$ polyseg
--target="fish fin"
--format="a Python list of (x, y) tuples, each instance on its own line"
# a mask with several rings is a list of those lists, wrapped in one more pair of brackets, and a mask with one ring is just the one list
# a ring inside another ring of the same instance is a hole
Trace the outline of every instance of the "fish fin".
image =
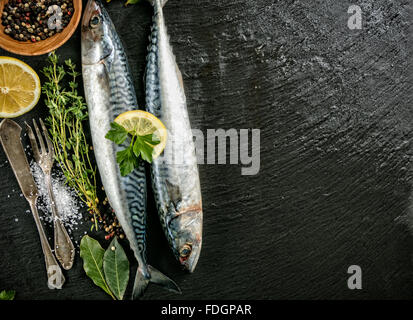
[(153, 267), (149, 265), (148, 264), (148, 268), (151, 275), (150, 282), (158, 285), (169, 291), (181, 294), (181, 290), (177, 284), (171, 279)]
[(146, 278), (138, 269), (135, 280), (133, 288), (132, 299), (135, 300), (141, 298), (146, 290), (147, 286), (148, 286), (149, 282), (156, 284), (169, 291), (181, 294), (181, 290), (177, 284), (171, 279), (163, 274), (152, 266), (148, 265), (148, 270), (150, 274), (150, 278)]
[[(164, 7), (168, 0), (159, 0), (162, 8)], [(155, 6), (157, 1), (158, 0), (147, 0), (152, 4), (150, 5)]]
[(184, 86), (182, 74), (176, 62), (175, 63), (176, 73), (178, 77), (178, 80), (180, 84), (182, 89), (184, 89)]
[(180, 189), (179, 186), (172, 183), (167, 179), (165, 181), (167, 192), (172, 202), (173, 202), (176, 208), (178, 205), (182, 200), (182, 194)]
[(136, 274), (135, 280), (134, 284), (133, 289), (132, 299), (135, 300), (143, 296), (144, 293), (149, 283), (149, 279), (146, 279), (142, 273), (138, 270)]

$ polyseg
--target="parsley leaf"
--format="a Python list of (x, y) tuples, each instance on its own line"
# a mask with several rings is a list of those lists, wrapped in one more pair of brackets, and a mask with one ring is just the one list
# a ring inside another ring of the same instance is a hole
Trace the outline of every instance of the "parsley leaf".
[(123, 127), (115, 122), (113, 122), (110, 124), (112, 129), (109, 130), (105, 137), (105, 138), (110, 140), (120, 145), (121, 144), (125, 141), (128, 136), (128, 131)]
[[(125, 149), (118, 152), (116, 156), (122, 176), (126, 176), (139, 166), (140, 158), (150, 163), (153, 161), (152, 155), (154, 147), (160, 143), (160, 140), (152, 134), (141, 136), (131, 134), (132, 136), (129, 146)], [(116, 122), (111, 123), (111, 128), (108, 132), (105, 137), (110, 140), (119, 145), (124, 143), (130, 133), (123, 127)]]
[(121, 173), (122, 176), (126, 176), (132, 172), (139, 164), (139, 160), (134, 154), (133, 150), (133, 146), (131, 145), (126, 149), (118, 152), (117, 155), (117, 161), (119, 164), (120, 169)]
[(15, 291), (6, 291), (4, 290), (0, 292), (0, 300), (14, 300), (15, 295)]
[(152, 153), (155, 145), (159, 144), (160, 142), (159, 140), (155, 140), (155, 138), (152, 133), (148, 135), (142, 136), (136, 136), (136, 140), (133, 146), (133, 151), (136, 157), (137, 157), (141, 156), (143, 160), (144, 160), (150, 163), (152, 162)]

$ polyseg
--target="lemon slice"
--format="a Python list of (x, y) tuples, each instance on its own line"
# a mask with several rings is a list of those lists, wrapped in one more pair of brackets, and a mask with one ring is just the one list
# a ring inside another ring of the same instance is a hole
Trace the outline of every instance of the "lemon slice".
[(161, 154), (165, 148), (167, 139), (167, 130), (161, 121), (156, 117), (150, 113), (144, 111), (138, 110), (133, 110), (120, 114), (115, 120), (116, 123), (122, 126), (130, 133), (134, 135), (144, 136), (146, 135), (153, 134), (154, 139), (160, 140), (160, 143), (154, 147), (152, 155), (153, 159), (157, 158)]
[(38, 102), (41, 94), (41, 87), (39, 78), (36, 72), (27, 64), (17, 59), (9, 57), (2, 57), (0, 59), (0, 118), (12, 118), (17, 117), (26, 113), (33, 109)]

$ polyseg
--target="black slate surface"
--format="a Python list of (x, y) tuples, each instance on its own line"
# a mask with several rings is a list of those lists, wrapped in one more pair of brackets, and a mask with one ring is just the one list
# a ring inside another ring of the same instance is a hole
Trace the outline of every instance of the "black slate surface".
[[(296, 0), (277, 1), (269, 0), (170, 0), (164, 10), (175, 52), (184, 78), (192, 127), (203, 130), (222, 128), (253, 128), (261, 130), (261, 170), (257, 176), (242, 176), (238, 165), (200, 165), (205, 216), (203, 252), (197, 270), (191, 275), (181, 272), (168, 249), (159, 225), (151, 196), (149, 200), (149, 262), (176, 280), (184, 292), (180, 297), (151, 285), (144, 299), (241, 299), (252, 298), (275, 299), (409, 299), (413, 297), (412, 240), (409, 224), (411, 213), (412, 110), (410, 64), (410, 5), (408, 1), (367, 0), (354, 2), (333, 0), (316, 1)], [(4, 153), (0, 150), (0, 289), (15, 289), (18, 299), (109, 299), (84, 274), (79, 256), (73, 269), (66, 273), (68, 281), (63, 291), (50, 291), (47, 287), (40, 245), (31, 215), (24, 212), (30, 208), (22, 197)], [(114, 0), (107, 7), (126, 47), (140, 104), (144, 103), (143, 74), (152, 10), (146, 2), (124, 9), (119, 1)], [(347, 289), (347, 267), (359, 264), (363, 271), (363, 289), (354, 291)], [(57, 52), (60, 56), (80, 62), (80, 37), (78, 33)], [(348, 6), (358, 3), (363, 11), (363, 30), (348, 30)], [(46, 114), (45, 107), (42, 103), (31, 112), (17, 119), (19, 123)], [(38, 71), (45, 65), (45, 56), (31, 58), (19, 57)], [(77, 240), (90, 228), (86, 222), (76, 233)], [(1, 49), (0, 55), (11, 55)]]

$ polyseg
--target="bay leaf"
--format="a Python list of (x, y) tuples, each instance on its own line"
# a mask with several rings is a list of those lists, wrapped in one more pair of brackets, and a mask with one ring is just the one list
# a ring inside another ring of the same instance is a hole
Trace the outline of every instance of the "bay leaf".
[(105, 250), (101, 246), (98, 241), (86, 235), (82, 239), (80, 245), (80, 255), (83, 260), (83, 267), (88, 277), (90, 277), (95, 284), (101, 288), (108, 294), (115, 299), (109, 288), (105, 279), (103, 267), (103, 261)]
[(119, 243), (115, 237), (106, 251), (104, 255), (103, 263), (103, 267), (105, 275), (106, 280), (109, 287), (118, 300), (123, 300), (124, 295), (128, 284), (129, 278), (129, 262), (127, 257), (122, 247)]

